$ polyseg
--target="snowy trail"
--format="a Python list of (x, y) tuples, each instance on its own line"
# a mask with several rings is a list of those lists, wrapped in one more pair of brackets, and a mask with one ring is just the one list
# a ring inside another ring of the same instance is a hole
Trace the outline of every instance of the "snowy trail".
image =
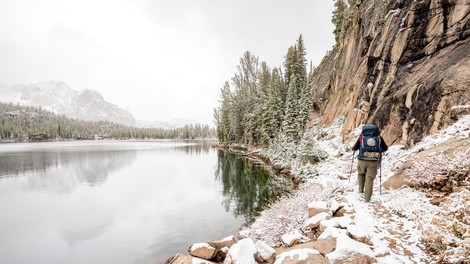
[[(388, 210), (384, 203), (388, 196), (394, 190), (384, 190), (382, 187), (382, 194), (380, 194), (379, 183), (379, 175), (374, 182), (374, 192), (370, 203), (365, 202), (362, 194), (357, 192), (357, 171), (355, 168), (357, 160), (354, 165), (350, 183), (344, 180), (330, 179), (334, 181), (342, 181), (347, 187), (348, 192), (344, 194), (349, 204), (354, 210), (354, 216), (355, 224), (359, 226), (370, 234), (374, 252), (379, 263), (427, 263), (430, 261), (423, 249), (423, 247), (419, 240), (420, 236), (420, 231), (415, 228), (415, 224), (406, 218)], [(338, 159), (334, 162), (343, 173), (349, 174), (351, 164), (350, 159)], [(388, 164), (384, 164), (384, 170), (389, 168)]]
[(422, 263), (430, 261), (422, 248), (423, 247), (419, 240), (420, 235), (420, 231), (415, 228), (415, 224), (404, 217), (398, 215), (391, 212), (383, 206), (381, 201), (382, 197), (377, 197), (380, 194), (376, 194), (376, 199), (369, 203), (366, 203), (360, 194), (356, 192), (351, 192), (346, 195), (346, 198), (354, 210), (354, 216), (356, 225), (360, 226), (370, 234), (373, 245), (373, 249), (379, 263)]
[[(435, 149), (428, 153), (424, 151), (443, 144), (450, 139), (468, 139), (470, 131), (470, 115), (467, 115), (451, 126), (425, 138), (413, 147), (407, 149), (400, 145), (390, 146), (382, 161), (382, 182), (378, 175), (374, 182), (374, 191), (370, 202), (365, 202), (362, 194), (357, 192), (357, 157), (351, 169), (353, 154), (347, 146), (353, 143), (343, 142), (340, 135), (341, 121), (317, 133), (322, 135), (314, 146), (328, 153), (328, 158), (310, 167), (300, 167), (298, 163), (286, 160), (282, 163), (293, 165), (291, 171), (296, 175), (303, 177), (306, 181), (296, 193), (281, 199), (263, 212), (252, 227), (256, 234), (272, 246), (283, 246), (280, 236), (300, 230), (308, 232), (303, 223), (310, 218), (305, 213), (310, 203), (325, 202), (332, 208), (334, 203), (342, 205), (348, 215), (343, 218), (339, 216), (334, 220), (324, 220), (329, 232), (324, 231), (318, 239), (330, 236), (339, 238), (340, 248), (329, 256), (330, 261), (341, 260), (341, 253), (356, 252), (373, 258), (379, 263), (437, 263), (443, 260), (453, 263), (462, 263), (470, 244), (470, 232), (458, 229), (464, 235), (456, 237), (455, 227), (467, 227), (466, 222), (468, 218), (465, 209), (468, 205), (469, 190), (465, 188), (449, 196), (442, 206), (432, 204), (428, 193), (419, 188), (404, 187), (390, 190), (382, 189), (382, 194), (379, 193), (380, 186), (402, 169), (407, 162), (421, 162), (416, 159), (418, 153), (430, 155)], [(342, 234), (345, 234), (344, 229), (350, 232), (366, 233), (370, 242), (360, 239), (367, 247), (361, 246), (361, 250), (352, 249)], [(429, 249), (440, 249), (444, 247), (445, 251), (430, 254)], [(353, 220), (350, 224), (344, 224), (347, 217)], [(300, 240), (307, 243), (307, 238)], [(290, 157), (286, 153), (283, 157)]]

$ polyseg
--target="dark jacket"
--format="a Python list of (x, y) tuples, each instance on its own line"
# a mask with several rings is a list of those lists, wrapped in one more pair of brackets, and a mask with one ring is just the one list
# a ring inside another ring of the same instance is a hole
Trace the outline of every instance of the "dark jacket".
[[(384, 152), (388, 150), (388, 146), (387, 145), (381, 136), (380, 137), (380, 144), (381, 152)], [(353, 151), (355, 151), (359, 150), (361, 142), (360, 143), (361, 139), (361, 135), (360, 138), (359, 136), (356, 142), (352, 148)]]

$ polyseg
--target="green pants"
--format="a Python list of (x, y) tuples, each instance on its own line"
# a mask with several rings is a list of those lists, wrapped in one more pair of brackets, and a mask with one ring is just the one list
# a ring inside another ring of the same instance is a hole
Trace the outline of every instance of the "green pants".
[(364, 193), (364, 197), (366, 202), (369, 202), (372, 195), (373, 189), (373, 183), (375, 178), (377, 174), (378, 165), (378, 161), (360, 160), (358, 160), (358, 183), (359, 191), (360, 193)]

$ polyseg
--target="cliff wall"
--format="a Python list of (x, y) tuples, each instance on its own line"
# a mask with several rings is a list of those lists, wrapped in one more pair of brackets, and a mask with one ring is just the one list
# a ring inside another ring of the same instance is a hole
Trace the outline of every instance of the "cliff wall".
[(312, 84), (313, 108), (320, 116), (321, 125), (330, 125), (339, 115), (344, 115), (346, 120), (342, 133), (344, 138), (352, 137), (351, 131), (360, 124), (372, 122), (378, 124), (387, 143), (412, 145), (423, 137), (451, 124), (461, 115), (470, 113), (470, 0), (358, 0), (354, 6), (350, 7), (349, 16), (344, 28), (344, 33), (336, 45), (323, 60), (314, 73)]

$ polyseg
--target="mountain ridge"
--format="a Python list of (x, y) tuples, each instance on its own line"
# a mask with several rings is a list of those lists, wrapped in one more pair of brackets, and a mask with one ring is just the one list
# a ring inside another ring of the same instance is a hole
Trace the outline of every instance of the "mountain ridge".
[(21, 105), (39, 107), (61, 115), (86, 121), (107, 121), (128, 126), (132, 126), (144, 128), (159, 128), (172, 129), (182, 127), (188, 124), (197, 122), (187, 119), (178, 119), (163, 121), (145, 121), (136, 119), (131, 113), (115, 104), (106, 101), (100, 93), (91, 89), (85, 89), (81, 91), (74, 90), (68, 86), (66, 82), (50, 80), (52, 81), (45, 81), (33, 84), (18, 84), (7, 86), (1, 86), (0, 102), (19, 104)]

